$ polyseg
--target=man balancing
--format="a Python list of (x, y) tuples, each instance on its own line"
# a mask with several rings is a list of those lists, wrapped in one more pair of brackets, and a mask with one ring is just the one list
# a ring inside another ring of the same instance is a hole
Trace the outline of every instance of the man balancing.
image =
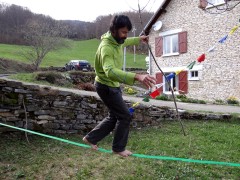
[(83, 138), (83, 141), (91, 145), (92, 149), (97, 150), (97, 143), (105, 137), (114, 130), (114, 137), (112, 145), (112, 152), (124, 157), (128, 157), (133, 153), (125, 149), (127, 144), (129, 132), (130, 124), (132, 117), (129, 111), (127, 106), (122, 97), (122, 93), (120, 87), (120, 82), (129, 85), (133, 85), (135, 81), (138, 81), (145, 85), (148, 88), (156, 84), (156, 79), (148, 74), (138, 74), (130, 72), (126, 72), (122, 70), (123, 63), (123, 47), (131, 45), (137, 45), (141, 42), (146, 43), (148, 42), (148, 36), (142, 35), (144, 36), (127, 38), (129, 32), (132, 28), (131, 22), (127, 16), (123, 15), (116, 15), (111, 21), (109, 31), (101, 36), (101, 42), (96, 53), (95, 58), (95, 73), (96, 71), (95, 84), (96, 90), (101, 99), (107, 107), (109, 111), (109, 115), (105, 118), (92, 130)]

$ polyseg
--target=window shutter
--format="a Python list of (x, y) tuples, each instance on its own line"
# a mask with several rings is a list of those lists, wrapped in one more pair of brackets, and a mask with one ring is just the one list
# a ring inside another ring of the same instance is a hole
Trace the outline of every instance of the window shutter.
[(155, 40), (155, 56), (158, 57), (162, 56), (163, 52), (163, 37), (159, 36), (161, 37), (156, 37)]
[[(163, 77), (162, 73), (156, 73), (156, 81), (157, 79), (156, 84), (164, 83), (163, 82)], [(160, 93), (164, 92), (163, 91), (163, 86), (159, 88)]]
[(179, 53), (186, 53), (187, 51), (187, 32), (185, 31), (183, 32), (181, 32), (178, 34), (179, 38)]
[(178, 76), (179, 76), (179, 93), (182, 94), (187, 94), (188, 92), (188, 72), (186, 71), (182, 71), (184, 72), (180, 72)]
[(200, 0), (199, 8), (204, 9), (207, 7), (208, 3), (208, 1), (206, 0)]

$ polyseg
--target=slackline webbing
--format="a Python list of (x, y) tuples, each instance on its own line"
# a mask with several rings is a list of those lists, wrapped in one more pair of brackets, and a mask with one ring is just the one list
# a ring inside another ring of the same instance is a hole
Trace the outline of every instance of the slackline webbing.
[[(139, 154), (132, 154), (131, 156), (142, 158), (153, 159), (164, 160), (177, 161), (181, 161), (191, 163), (210, 164), (214, 165), (231, 166), (236, 167), (240, 167), (240, 163), (219, 162), (217, 161), (198, 160), (193, 159), (181, 158), (172, 157), (164, 156), (158, 156)], [(79, 143), (61, 138), (60, 138), (53, 136), (44, 134), (29, 130), (13, 126), (6, 124), (0, 123), (0, 125), (11, 128), (23, 131), (41, 136), (48, 138), (54, 139), (59, 141), (78, 146), (86, 148), (91, 148), (91, 146), (89, 145)], [(98, 148), (98, 151), (106, 153), (112, 153), (112, 151), (111, 150), (107, 150), (102, 148)]]

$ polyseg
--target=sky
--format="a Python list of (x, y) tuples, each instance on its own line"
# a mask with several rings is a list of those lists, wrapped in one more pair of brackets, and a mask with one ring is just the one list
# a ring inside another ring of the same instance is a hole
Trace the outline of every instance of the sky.
[(34, 13), (48, 15), (57, 20), (76, 20), (87, 21), (92, 22), (99, 16), (122, 12), (127, 11), (131, 11), (138, 10), (138, 1), (141, 9), (146, 8), (144, 9), (148, 11), (155, 12), (160, 6), (163, 0), (84, 0), (86, 1), (80, 0), (0, 0), (0, 3), (13, 4), (21, 6), (26, 7)]

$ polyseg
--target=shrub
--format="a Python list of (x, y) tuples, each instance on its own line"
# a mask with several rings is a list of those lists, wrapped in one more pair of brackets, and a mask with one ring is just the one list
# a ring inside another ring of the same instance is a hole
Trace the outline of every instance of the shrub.
[(198, 103), (198, 100), (197, 99), (189, 98), (188, 97), (188, 102), (193, 103)]
[(80, 83), (76, 85), (75, 88), (82, 90), (89, 91), (96, 91), (95, 86), (91, 83)]
[(224, 101), (220, 99), (216, 99), (214, 103), (215, 104), (225, 104), (225, 102)]
[(69, 75), (73, 82), (73, 84), (86, 83), (94, 83), (94, 81), (96, 74), (94, 72), (90, 72), (76, 71), (71, 71), (73, 72), (69, 72)]
[(36, 78), (36, 80), (41, 81), (46, 81), (51, 84), (61, 85), (59, 86), (61, 86), (66, 84), (70, 82), (70, 80), (68, 79), (60, 73), (58, 72), (48, 71), (50, 72), (43, 72), (37, 73)]
[(230, 104), (237, 104), (238, 106), (239, 102), (236, 97), (232, 96), (231, 96), (227, 99), (227, 103)]
[(201, 104), (205, 104), (207, 103), (203, 100), (198, 100), (198, 103)]
[(168, 101), (170, 99), (165, 95), (161, 95), (159, 96), (158, 97), (157, 95), (156, 100), (161, 100)]
[(184, 94), (179, 95), (175, 96), (179, 99), (187, 99), (187, 96)]
[(192, 98), (187, 98), (187, 96), (182, 94), (180, 95), (175, 96), (178, 98), (176, 99), (178, 99), (182, 102), (194, 103), (205, 104), (207, 103), (203, 100), (200, 100)]
[(54, 84), (57, 78), (58, 79), (62, 78), (62, 75), (59, 73), (50, 71), (51, 72), (42, 72), (37, 74), (36, 79), (39, 80), (45, 80), (50, 83)]
[(73, 71), (69, 72), (70, 76), (73, 75), (81, 75), (79, 76), (83, 75), (82, 76), (86, 75), (95, 77), (96, 76), (95, 72), (91, 72), (77, 71)]
[(126, 86), (126, 88), (125, 86), (123, 90), (124, 92), (125, 93), (131, 95), (138, 93), (137, 92), (134, 88)]

